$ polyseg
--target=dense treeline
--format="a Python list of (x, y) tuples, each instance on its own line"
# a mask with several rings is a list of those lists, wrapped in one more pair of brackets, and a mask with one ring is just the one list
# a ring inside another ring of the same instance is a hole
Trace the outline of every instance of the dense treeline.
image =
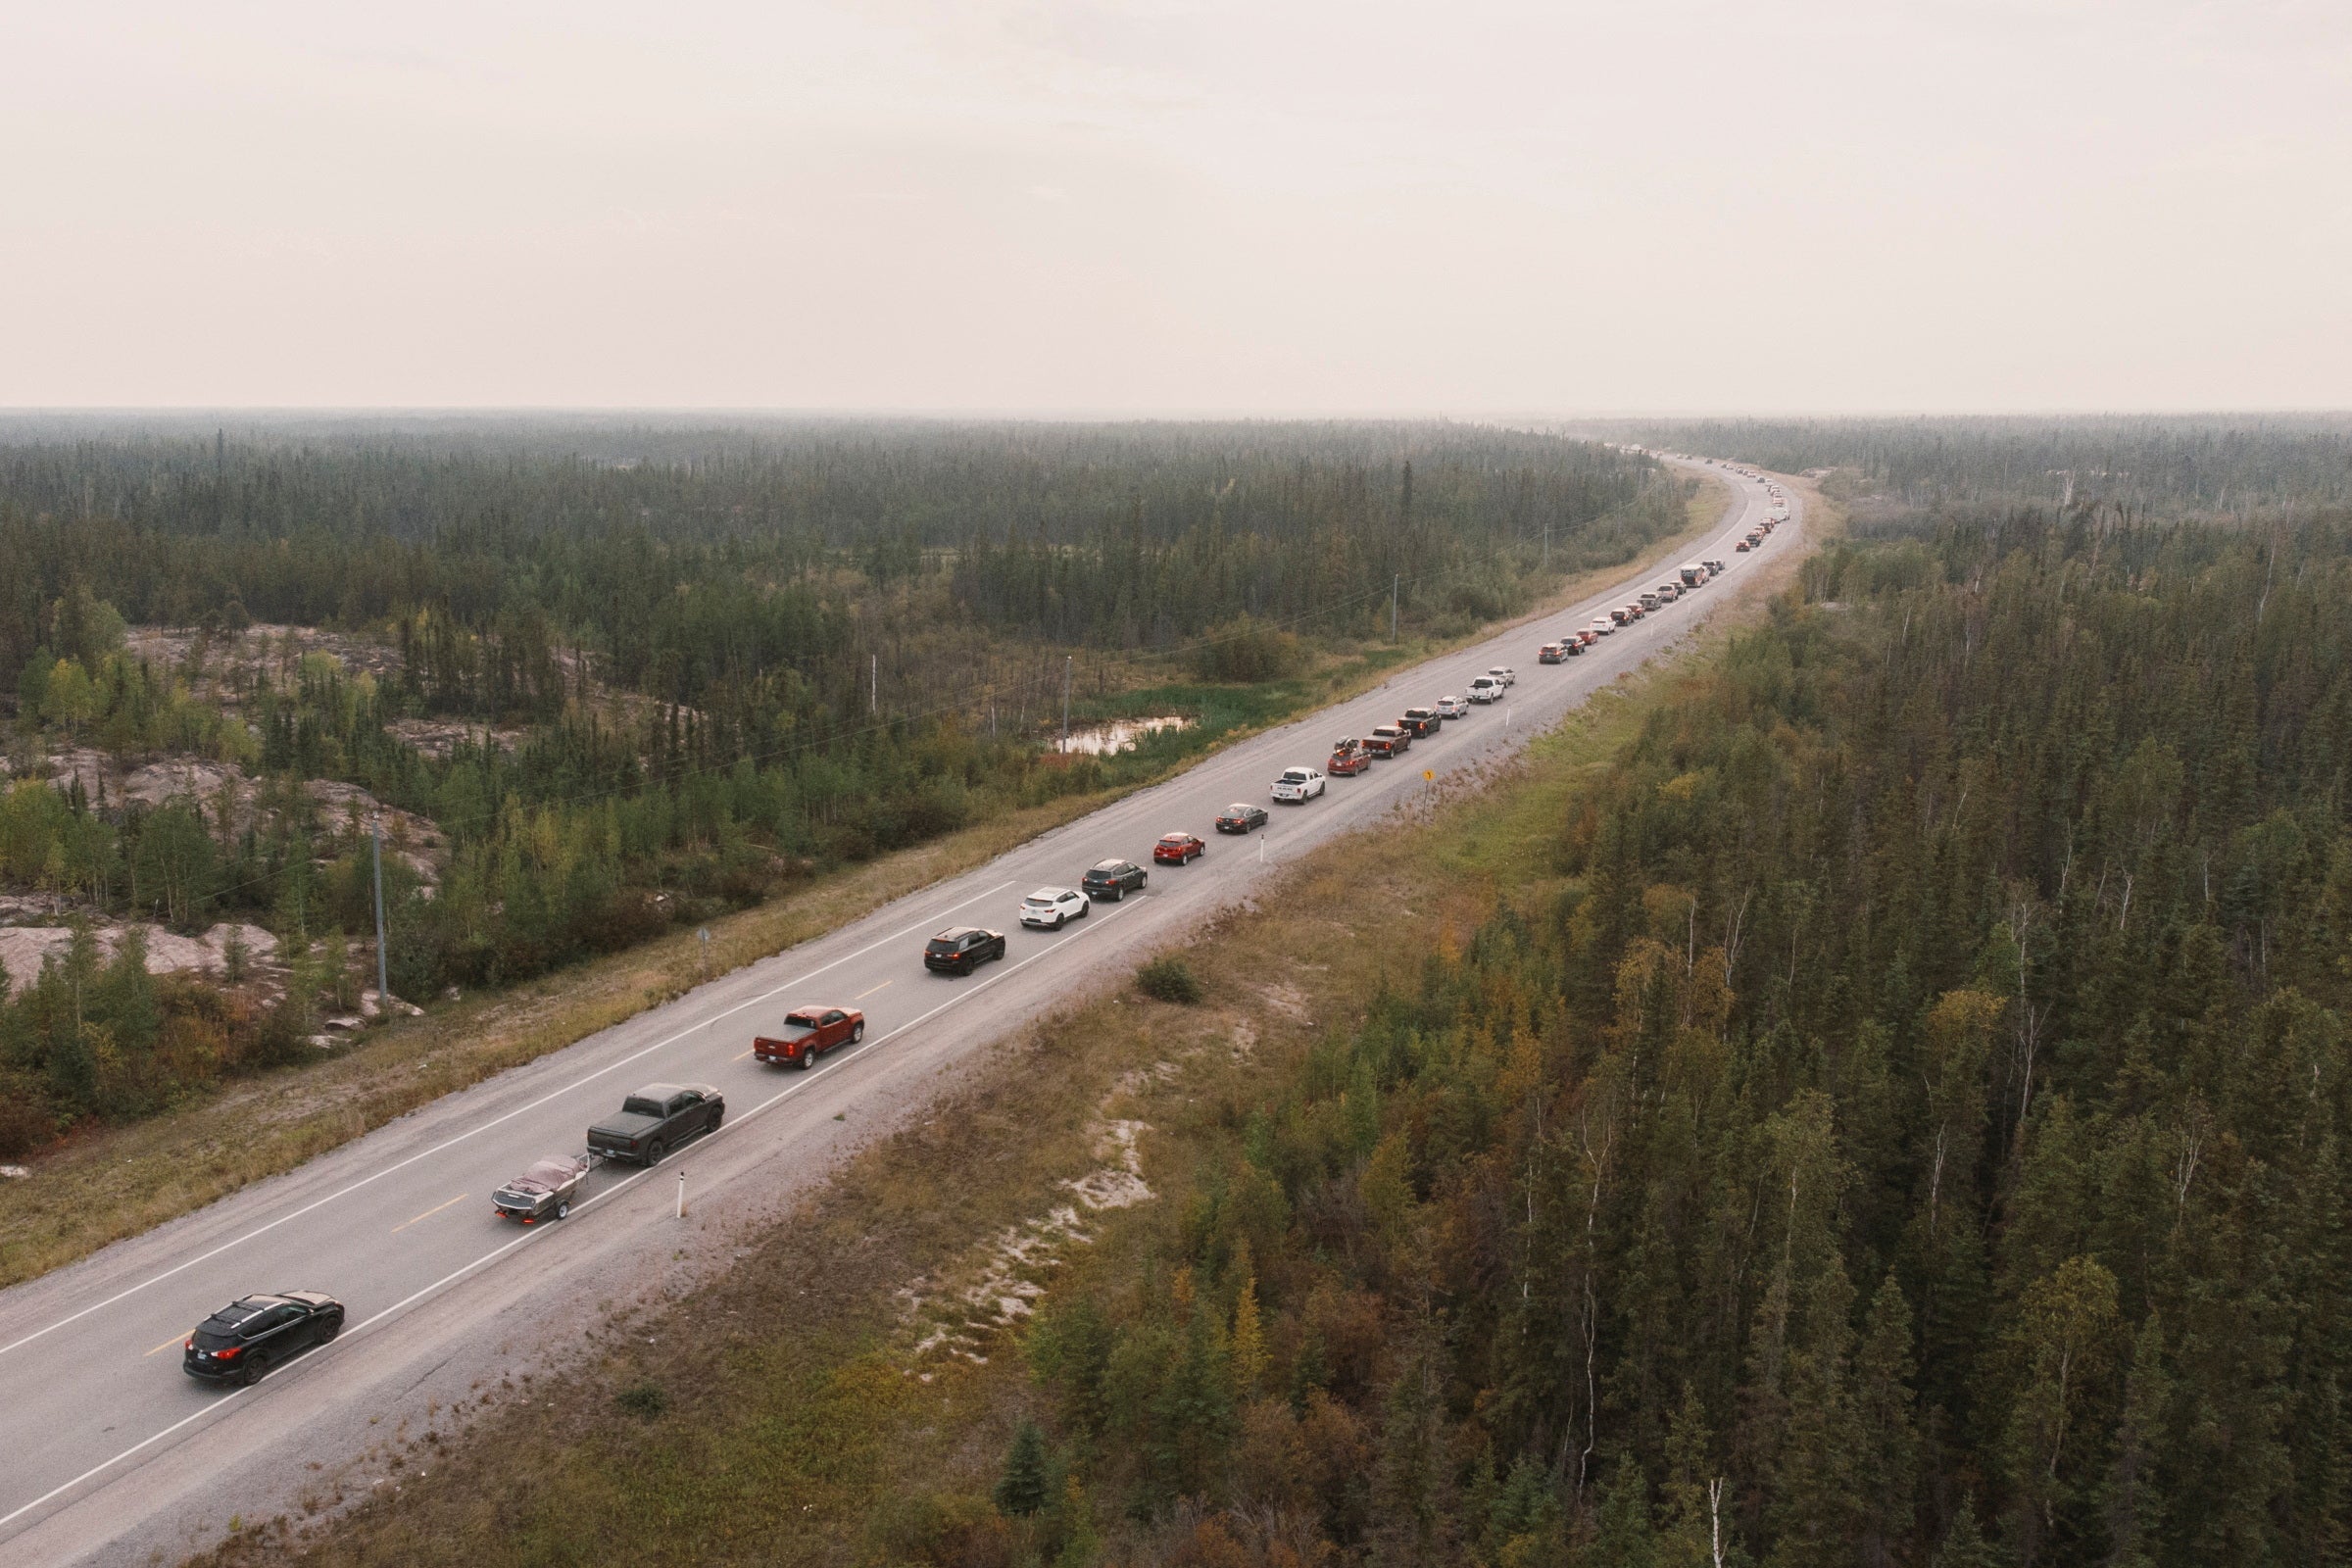
[[(2352, 822), (2352, 518), (2279, 531), (2096, 524), (2097, 511), (1953, 510), (1920, 538), (1835, 547), (1809, 566), (1802, 595), (1667, 704), (1557, 833), (1558, 901), (1504, 910), (1372, 1006), (1238, 1134), (1150, 1270), (1051, 1295), (1027, 1349), (1054, 1404), (1052, 1444), (1015, 1446), (1006, 1486), (1052, 1457), (1114, 1510), (1197, 1519), (1164, 1560), (1205, 1564), (1944, 1564), (2332, 1562), (2352, 1536), (2352, 1302), (2343, 1265), (2351, 1247)], [(1094, 1541), (1046, 1497), (1037, 1539)]]
[(2095, 500), (2174, 518), (2195, 514), (2258, 513), (2352, 502), (2352, 417), (2312, 414), (2234, 416), (2112, 416), (2054, 420), (2024, 417), (1690, 421), (1641, 427), (1641, 438), (1660, 446), (1733, 458), (1789, 473), (1829, 467), (1853, 467), (1871, 487), (1916, 505), (2031, 499), (2057, 506)]
[[(9, 681), (46, 635), (40, 612), (78, 581), (133, 621), (372, 625), (428, 612), (498, 645), (549, 638), (591, 653), (606, 678), (668, 701), (703, 704), (712, 689), (791, 669), (846, 695), (868, 659), (899, 641), (873, 592), (936, 572), (946, 597), (923, 607), (1016, 635), (1124, 650), (1166, 647), (1246, 615), (1348, 633), (1370, 626), (1401, 575), (1406, 617), (1486, 616), (1524, 602), (1535, 573), (1615, 560), (1680, 513), (1650, 465), (1598, 446), (1484, 427), (1418, 425), (962, 426), (816, 424), (703, 430), (587, 424), (525, 427), (504, 442), (439, 427), (291, 428), (208, 437), (130, 433), (0, 446), (0, 681)], [(1652, 514), (1630, 518), (1648, 491)]]

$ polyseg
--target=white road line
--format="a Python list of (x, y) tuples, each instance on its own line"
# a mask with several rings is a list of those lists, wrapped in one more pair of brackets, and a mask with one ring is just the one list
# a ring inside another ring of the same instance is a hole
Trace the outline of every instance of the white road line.
[(537, 1108), (640, 1058), (674, 1044), (709, 1025), (799, 986), (824, 972), (929, 926), (942, 915), (1013, 886), (1011, 878), (955, 903), (929, 916), (798, 977), (595, 1070), (529, 1102), (394, 1163), (319, 1199), (1, 1347), (0, 1357), (209, 1260), (386, 1177)]
[[(315, 1364), (328, 1352), (458, 1280), (551, 1231), (539, 1226), (466, 1263), (352, 1327), (289, 1370)], [(232, 1391), (205, 1408), (172, 1424), (6, 1515), (0, 1515), (0, 1528), (91, 1479), (250, 1391), (250, 1386)], [(977, 985), (958, 987), (957, 994), (906, 1024), (874, 1039), (870, 1046), (877, 1047), (984, 991), (1030, 964), (1067, 949), (1063, 942), (1008, 965)], [(812, 1086), (823, 1075), (872, 1058), (866, 1051), (812, 1072), (739, 1116), (728, 1120), (700, 1142), (705, 1145), (743, 1125), (780, 1102)], [(618, 1195), (660, 1167), (644, 1167), (577, 1205), (576, 1213)], [(1136, 903), (1151, 902), (1151, 894), (1137, 894)], [(1104, 925), (1125, 910), (1121, 907), (1105, 917)], [(1084, 928), (1072, 936), (1072, 943), (1089, 933)]]
[(123, 1459), (165, 1439), (181, 1428), (215, 1413), (245, 1393), (247, 1389), (238, 1389), (155, 1434), (128, 1449), (97, 1465), (6, 1515), (0, 1515), (0, 1528), (4, 1528), (16, 1519), (102, 1473)]

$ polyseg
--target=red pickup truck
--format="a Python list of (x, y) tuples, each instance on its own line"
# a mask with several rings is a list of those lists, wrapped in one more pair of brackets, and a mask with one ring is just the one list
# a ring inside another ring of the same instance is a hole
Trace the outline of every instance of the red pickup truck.
[(760, 1062), (809, 1068), (823, 1052), (840, 1045), (858, 1043), (865, 1030), (861, 1010), (835, 1006), (813, 1005), (797, 1008), (786, 1016), (779, 1038), (755, 1037), (754, 1054)]

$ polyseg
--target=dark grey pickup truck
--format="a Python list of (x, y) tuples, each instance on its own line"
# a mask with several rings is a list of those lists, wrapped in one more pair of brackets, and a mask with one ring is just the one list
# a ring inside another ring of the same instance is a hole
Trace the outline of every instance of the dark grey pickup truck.
[(723, 1098), (713, 1086), (650, 1084), (627, 1096), (619, 1113), (605, 1119), (587, 1131), (588, 1152), (597, 1156), (652, 1165), (692, 1137), (718, 1129), (724, 1111)]

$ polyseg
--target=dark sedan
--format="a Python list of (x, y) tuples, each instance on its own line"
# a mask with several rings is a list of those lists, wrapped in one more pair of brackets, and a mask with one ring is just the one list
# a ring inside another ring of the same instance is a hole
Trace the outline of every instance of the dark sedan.
[(220, 1309), (196, 1328), (184, 1344), (183, 1371), (203, 1381), (249, 1385), (304, 1349), (332, 1341), (344, 1325), (345, 1307), (329, 1296), (312, 1292), (288, 1292), (248, 1297)]
[(1216, 817), (1214, 825), (1217, 831), (1225, 833), (1246, 834), (1266, 824), (1269, 819), (1268, 811), (1261, 807), (1246, 803), (1236, 803), (1229, 806)]
[(945, 929), (927, 943), (924, 957), (926, 968), (934, 971), (968, 975), (983, 961), (1004, 957), (1007, 948), (1004, 933), (978, 927)]

